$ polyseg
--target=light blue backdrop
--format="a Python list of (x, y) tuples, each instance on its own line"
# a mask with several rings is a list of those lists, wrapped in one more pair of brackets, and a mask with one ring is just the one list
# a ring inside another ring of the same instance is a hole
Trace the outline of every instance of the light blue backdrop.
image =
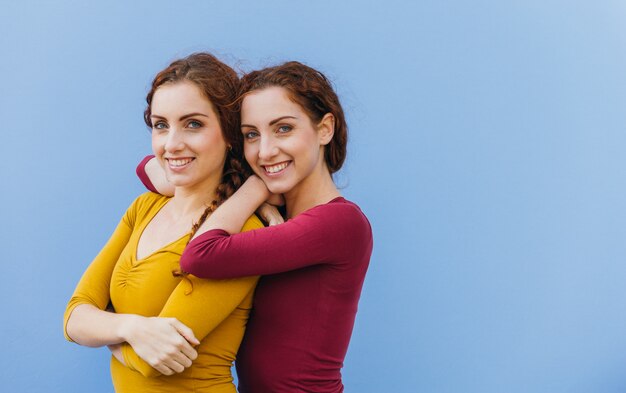
[(80, 275), (110, 234), (127, 205), (143, 190), (133, 173), (136, 162), (150, 151), (148, 133), (142, 121), (145, 93), (154, 74), (176, 57), (208, 49), (244, 71), (296, 58), (322, 70), (335, 82), (348, 115), (351, 133), (348, 163), (338, 178), (346, 196), (360, 204), (375, 228), (375, 248), (343, 374), (348, 392), (524, 392), (625, 392), (626, 384), (626, 7), (623, 1), (530, 0), (518, 1), (222, 1), (44, 2), (3, 0), (0, 9), (1, 218), (2, 282), (0, 289), (2, 392), (110, 392), (107, 351), (79, 347), (63, 340), (61, 322), (64, 308)]

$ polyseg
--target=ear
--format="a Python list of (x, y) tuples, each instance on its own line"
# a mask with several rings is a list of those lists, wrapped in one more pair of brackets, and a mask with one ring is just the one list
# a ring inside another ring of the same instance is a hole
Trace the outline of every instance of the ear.
[(317, 129), (318, 127), (318, 137), (320, 145), (327, 145), (332, 139), (334, 135), (335, 125), (335, 116), (331, 113), (327, 113), (318, 124)]

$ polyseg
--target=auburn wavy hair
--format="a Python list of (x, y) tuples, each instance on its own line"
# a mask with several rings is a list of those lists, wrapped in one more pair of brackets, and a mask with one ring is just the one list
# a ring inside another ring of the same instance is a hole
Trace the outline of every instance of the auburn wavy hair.
[(331, 113), (335, 119), (334, 136), (324, 150), (325, 161), (331, 174), (337, 172), (342, 166), (346, 157), (348, 134), (348, 129), (344, 113), (338, 97), (327, 77), (319, 71), (299, 62), (291, 61), (275, 66), (266, 68), (248, 73), (241, 78), (241, 84), (239, 92), (237, 109), (241, 109), (241, 104), (246, 95), (252, 92), (270, 87), (282, 87), (287, 91), (291, 100), (302, 107), (314, 124), (318, 124), (326, 114)]
[[(250, 171), (247, 166), (242, 164), (243, 150), (243, 137), (240, 130), (240, 119), (238, 109), (232, 104), (237, 100), (240, 83), (238, 75), (232, 68), (225, 64), (209, 53), (201, 52), (192, 54), (184, 58), (176, 60), (156, 75), (146, 98), (147, 106), (144, 112), (144, 120), (147, 126), (152, 128), (151, 114), (152, 110), (151, 104), (155, 93), (162, 85), (186, 81), (194, 83), (203, 93), (210, 102), (218, 115), (223, 137), (229, 147), (227, 153), (220, 183), (215, 190), (216, 198), (209, 203), (197, 222), (192, 225), (191, 238), (209, 215), (214, 210), (237, 190), (249, 175)], [(183, 274), (182, 271), (174, 271), (175, 275)]]

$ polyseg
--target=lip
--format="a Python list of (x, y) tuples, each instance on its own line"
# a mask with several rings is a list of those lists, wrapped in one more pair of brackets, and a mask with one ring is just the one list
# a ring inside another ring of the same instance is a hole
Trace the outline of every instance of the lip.
[(261, 165), (260, 166), (263, 170), (264, 175), (268, 177), (277, 177), (283, 174), (286, 170), (290, 166), (292, 162), (291, 160), (286, 160), (288, 161), (284, 161), (276, 163)]
[(164, 159), (167, 164), (168, 169), (173, 172), (182, 172), (192, 164), (196, 159), (192, 157), (169, 157)]

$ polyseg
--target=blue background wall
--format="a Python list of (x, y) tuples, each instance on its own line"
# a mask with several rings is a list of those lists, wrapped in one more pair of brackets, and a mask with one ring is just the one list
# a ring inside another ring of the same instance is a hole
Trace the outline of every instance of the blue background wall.
[(208, 49), (244, 71), (296, 58), (324, 71), (335, 83), (347, 112), (351, 131), (350, 159), (338, 179), (346, 196), (360, 204), (373, 224), (376, 243), (344, 372), (347, 392), (622, 392), (626, 390), (626, 110), (626, 4), (620, 1), (351, 1), (265, 1), (101, 2), (68, 1), (46, 2), (2, 0), (0, 16), (0, 144), (2, 283), (0, 290), (2, 391), (12, 392), (111, 392), (107, 350), (83, 348), (63, 341), (61, 324), (64, 307), (86, 265), (105, 242), (125, 208), (142, 189), (133, 167), (150, 150), (148, 133), (141, 120), (146, 90), (154, 74), (176, 57)]

